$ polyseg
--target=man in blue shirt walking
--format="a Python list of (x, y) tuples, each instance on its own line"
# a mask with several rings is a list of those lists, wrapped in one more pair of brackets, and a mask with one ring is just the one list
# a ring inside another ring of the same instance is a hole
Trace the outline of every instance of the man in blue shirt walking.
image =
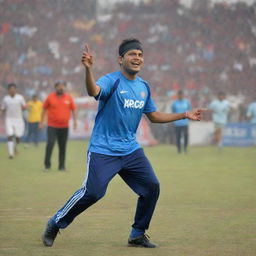
[[(174, 121), (175, 130), (176, 138), (176, 145), (178, 153), (182, 153), (182, 139), (183, 141), (183, 148), (184, 152), (187, 152), (188, 139), (189, 135), (188, 129), (189, 121), (188, 119), (184, 119), (180, 120)], [(179, 90), (177, 95), (178, 99), (173, 102), (171, 109), (172, 109), (172, 113), (182, 113), (192, 110), (191, 105), (189, 100), (184, 98), (184, 94), (182, 90)]]
[(45, 246), (52, 246), (59, 230), (67, 227), (74, 219), (74, 218), (103, 197), (106, 191), (108, 184), (115, 175), (119, 174), (126, 184), (139, 196), (133, 226), (128, 241), (128, 246), (153, 248), (157, 246), (150, 242), (145, 232), (148, 228), (152, 217), (159, 194), (159, 182), (155, 175), (152, 167), (149, 161), (144, 154), (143, 150), (136, 140), (136, 131), (143, 114), (145, 114), (151, 122), (164, 123), (186, 118), (199, 121), (201, 118), (202, 109), (193, 110), (189, 112), (176, 114), (162, 113), (158, 111), (150, 95), (150, 89), (146, 81), (137, 76), (144, 62), (143, 53), (143, 47), (139, 40), (135, 39), (126, 39), (120, 44), (118, 62), (120, 66), (120, 70), (106, 75), (95, 81), (93, 73), (93, 65), (94, 59), (89, 50), (87, 44), (82, 57), (82, 62), (85, 68), (85, 72), (86, 78), (85, 82), (88, 94), (99, 101), (99, 105), (94, 127), (91, 137), (88, 152), (86, 178), (81, 189), (78, 190), (67, 202), (48, 222), (44, 233), (42, 239)]

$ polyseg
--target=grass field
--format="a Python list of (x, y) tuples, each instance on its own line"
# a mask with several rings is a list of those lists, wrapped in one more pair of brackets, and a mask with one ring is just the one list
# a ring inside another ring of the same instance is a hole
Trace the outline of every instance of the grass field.
[(133, 219), (137, 197), (124, 183), (118, 176), (113, 179), (104, 198), (79, 216), (69, 227), (61, 232), (52, 248), (43, 247), (41, 241), (41, 235), (48, 217), (55, 213), (80, 186), (85, 176), (86, 148), (86, 142), (75, 141), (68, 144), (67, 166), (68, 172), (57, 172), (56, 148), (53, 155), (53, 169), (49, 172), (43, 172), (42, 162), (45, 144), (41, 144), (38, 148), (30, 147), (26, 149), (20, 146), (18, 158), (11, 160), (7, 159), (6, 144), (0, 144), (0, 166), (1, 172), (0, 197), (0, 255), (31, 256), (97, 256), (102, 255), (118, 256), (135, 255), (142, 256), (146, 255), (179, 256), (256, 256), (256, 148), (225, 148), (221, 155), (214, 147), (191, 147), (188, 155), (177, 155), (174, 147), (165, 145), (145, 148), (146, 153), (153, 165), (161, 184), (161, 195), (148, 233), (153, 241), (158, 243), (160, 247), (155, 249), (133, 248), (126, 247), (127, 239)]

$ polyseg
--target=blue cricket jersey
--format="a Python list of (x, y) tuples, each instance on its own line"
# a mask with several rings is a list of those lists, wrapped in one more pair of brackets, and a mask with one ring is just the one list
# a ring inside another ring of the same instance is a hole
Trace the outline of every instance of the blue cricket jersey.
[[(174, 113), (183, 113), (192, 109), (189, 100), (185, 99), (178, 99), (174, 101), (171, 108), (173, 114)], [(175, 121), (174, 120), (174, 124), (177, 126), (187, 126), (189, 124), (189, 120), (187, 119), (183, 119)]]
[[(99, 102), (98, 111), (91, 137), (89, 147), (89, 151), (101, 154), (117, 156), (126, 155), (131, 153), (140, 147), (136, 139), (136, 132), (143, 113), (156, 112), (156, 107), (151, 97), (149, 86), (144, 80), (137, 76), (135, 80), (129, 80), (119, 71), (110, 73), (98, 79), (96, 83), (101, 89), (99, 94), (96, 98)], [(118, 79), (120, 80), (117, 88), (110, 97), (111, 90)]]

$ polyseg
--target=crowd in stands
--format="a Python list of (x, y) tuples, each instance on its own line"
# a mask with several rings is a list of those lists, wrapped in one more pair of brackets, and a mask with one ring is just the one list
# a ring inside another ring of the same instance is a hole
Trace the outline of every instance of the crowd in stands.
[(83, 88), (84, 74), (80, 61), (84, 43), (87, 42), (95, 55), (95, 76), (98, 77), (108, 72), (118, 69), (117, 58), (117, 48), (122, 39), (129, 37), (137, 37), (143, 42), (145, 50), (145, 66), (141, 75), (150, 82), (154, 96), (158, 102), (169, 102), (179, 89), (184, 89), (194, 106), (206, 106), (213, 96), (219, 91), (223, 91), (234, 98), (234, 106), (242, 108), (251, 100), (250, 96), (255, 92), (256, 82), (256, 4), (249, 6), (243, 3), (238, 3), (230, 5), (223, 3), (216, 4), (209, 8), (187, 8), (181, 5), (178, 0), (141, 1), (139, 5), (129, 2), (116, 4), (110, 11), (98, 10), (95, 1), (79, 0), (75, 1), (63, 0), (1, 0), (0, 5), (1, 9), (0, 44), (0, 98), (6, 93), (5, 88), (9, 82), (16, 82), (19, 87), (19, 91), (27, 97), (38, 91), (43, 99), (52, 88), (56, 80), (67, 80), (70, 92), (75, 96), (86, 95)]

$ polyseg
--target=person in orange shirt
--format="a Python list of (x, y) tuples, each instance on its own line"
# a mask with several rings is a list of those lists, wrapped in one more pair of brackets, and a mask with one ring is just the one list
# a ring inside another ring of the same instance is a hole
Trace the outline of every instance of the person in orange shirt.
[(50, 93), (44, 102), (43, 107), (42, 115), (40, 124), (40, 128), (42, 128), (46, 114), (47, 113), (48, 120), (47, 125), (47, 142), (44, 162), (45, 170), (49, 170), (51, 167), (51, 157), (53, 149), (56, 139), (57, 139), (59, 150), (59, 164), (58, 168), (61, 172), (65, 170), (65, 161), (66, 145), (68, 137), (69, 121), (72, 112), (74, 129), (77, 127), (77, 122), (76, 107), (74, 103), (73, 99), (70, 95), (66, 93), (66, 82), (60, 81), (55, 84), (55, 92)]

